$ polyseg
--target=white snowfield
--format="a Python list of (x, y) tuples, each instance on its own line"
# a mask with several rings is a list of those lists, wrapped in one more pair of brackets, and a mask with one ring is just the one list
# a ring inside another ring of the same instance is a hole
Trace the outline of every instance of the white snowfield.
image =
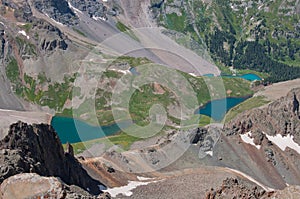
[(213, 154), (213, 151), (207, 151), (205, 152), (208, 156), (209, 154), (212, 158)]
[(58, 25), (62, 26), (66, 26), (65, 25), (61, 23), (50, 17), (47, 13), (43, 13), (44, 15), (51, 19), (51, 21), (52, 21)]
[(140, 181), (153, 180), (155, 178), (150, 178), (139, 176), (137, 176), (137, 179)]
[(254, 142), (254, 138), (251, 138), (252, 134), (251, 135), (251, 131), (245, 134), (240, 135), (241, 139), (246, 143), (254, 146), (259, 150), (261, 147), (260, 145), (256, 145)]
[(117, 195), (122, 194), (129, 197), (130, 196), (134, 193), (131, 191), (139, 186), (146, 185), (147, 185), (151, 183), (154, 183), (158, 181), (143, 182), (133, 181), (129, 181), (129, 184), (125, 186), (119, 187), (110, 188), (106, 190), (102, 190), (109, 193), (112, 197), (116, 197)]
[(288, 135), (283, 137), (281, 134), (277, 134), (276, 136), (271, 136), (266, 134), (267, 138), (274, 144), (276, 145), (283, 151), (288, 147), (294, 150), (299, 154), (300, 154), (300, 146), (293, 140), (294, 136), (292, 135)]
[(81, 11), (73, 6), (72, 6), (70, 2), (68, 2), (68, 6), (73, 10), (74, 10), (75, 13), (78, 14), (76, 13), (81, 13), (82, 15), (82, 11)]
[(23, 30), (19, 31), (18, 33), (23, 35), (24, 36), (28, 39), (30, 39), (30, 37), (26, 34), (27, 33)]

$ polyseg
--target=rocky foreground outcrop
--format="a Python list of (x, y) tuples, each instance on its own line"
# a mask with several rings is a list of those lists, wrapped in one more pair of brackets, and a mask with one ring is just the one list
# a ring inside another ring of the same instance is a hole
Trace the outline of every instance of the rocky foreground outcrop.
[[(33, 125), (28, 125), (25, 123), (19, 122), (11, 126), (8, 134), (0, 143), (0, 184), (6, 179), (17, 174), (28, 173), (35, 173), (42, 176), (50, 177), (59, 177), (62, 181), (59, 186), (65, 186), (65, 184), (78, 186), (78, 189), (83, 189), (95, 195), (102, 193), (99, 188), (99, 186), (103, 186), (100, 182), (91, 178), (74, 156), (71, 148), (65, 153), (57, 134), (51, 126), (45, 124)], [(33, 178), (39, 178), (35, 176), (28, 177), (24, 176), (26, 182), (27, 181)], [(1, 185), (1, 189), (7, 189), (5, 183)], [(20, 178), (13, 178), (9, 181), (15, 181)], [(39, 180), (44, 181), (44, 178), (40, 177)], [(50, 182), (51, 178), (45, 179)], [(6, 180), (6, 184), (10, 184)]]
[(218, 199), (220, 198), (225, 199), (229, 198), (250, 199), (255, 199), (259, 198), (262, 199), (266, 199), (273, 198), (271, 199), (291, 198), (299, 198), (300, 196), (300, 187), (298, 186), (292, 186), (288, 187), (283, 190), (282, 190), (267, 192), (256, 186), (250, 185), (242, 181), (235, 178), (228, 178), (224, 180), (221, 186), (216, 190), (212, 189), (206, 193), (205, 199)]
[(72, 185), (68, 185), (64, 183), (61, 179), (54, 177), (43, 177), (37, 174), (31, 173), (27, 173), (23, 174), (18, 174), (7, 179), (1, 184), (0, 189), (0, 194), (1, 192), (0, 198), (5, 199), (10, 199), (15, 198), (13, 199), (34, 198), (69, 198), (76, 199), (74, 198), (96, 199), (106, 199), (110, 198), (109, 195), (94, 196), (90, 194), (86, 191), (76, 186)]
[(221, 187), (214, 190), (213, 188), (209, 191), (206, 194), (205, 198), (207, 199), (228, 198), (245, 198), (249, 199), (262, 198), (267, 198), (273, 195), (275, 193), (273, 192), (267, 192), (262, 189), (259, 187), (247, 184), (235, 178), (228, 178), (224, 180), (223, 181)]

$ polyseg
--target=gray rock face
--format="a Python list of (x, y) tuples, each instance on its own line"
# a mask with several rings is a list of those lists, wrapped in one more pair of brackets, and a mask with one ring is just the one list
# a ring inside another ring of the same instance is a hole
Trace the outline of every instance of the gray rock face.
[(271, 197), (274, 193), (273, 192), (269, 192), (269, 193), (256, 186), (252, 185), (249, 184), (235, 178), (228, 178), (224, 180), (221, 186), (221, 187), (216, 190), (212, 189), (206, 193), (205, 199), (229, 198), (247, 198), (251, 199), (260, 198), (267, 198)]
[(191, 139), (190, 142), (192, 143), (190, 144), (197, 145), (198, 148), (199, 146), (199, 153), (198, 155), (200, 159), (205, 157), (208, 154), (212, 154), (213, 149), (214, 147), (217, 143), (220, 137), (221, 133), (220, 129), (219, 129), (211, 127), (209, 128), (198, 128), (191, 132), (189, 135)]
[(49, 0), (47, 1), (35, 0), (34, 3), (35, 8), (40, 11), (40, 12), (48, 15), (48, 16), (56, 21), (61, 23), (65, 25), (71, 25), (69, 26), (76, 25), (79, 23), (79, 19), (71, 9), (69, 6), (67, 1), (65, 0)]
[[(294, 140), (300, 144), (300, 119), (298, 115), (295, 107), (295, 98), (300, 98), (300, 88), (294, 89), (288, 93), (288, 95), (272, 103), (265, 108), (261, 109), (256, 109), (248, 111), (242, 114), (237, 118), (226, 125), (226, 127), (233, 130), (236, 134), (243, 134), (250, 131), (255, 132), (263, 132), (269, 135), (273, 135), (280, 134), (284, 136), (289, 134), (294, 136)], [(259, 139), (256, 141), (262, 140), (261, 133), (257, 133), (255, 134), (260, 137), (255, 139)]]
[(115, 15), (117, 14), (116, 10), (108, 10), (108, 8), (100, 1), (87, 0), (83, 1), (79, 0), (71, 0), (70, 2), (72, 6), (85, 13), (89, 16), (92, 17), (100, 17), (103, 19), (107, 19), (107, 14), (111, 13), (109, 14)]
[(0, 182), (11, 176), (22, 173), (36, 173), (43, 176), (51, 176), (60, 177), (66, 184), (78, 186), (94, 194), (100, 194), (101, 192), (98, 186), (103, 184), (91, 178), (76, 159), (70, 153), (65, 153), (57, 135), (51, 126), (43, 124), (37, 125), (30, 125), (20, 122), (11, 126), (9, 133), (0, 143)]
[(14, 15), (18, 20), (22, 21), (26, 21), (30, 22), (32, 19), (32, 11), (27, 1), (18, 1), (6, 0), (2, 0), (2, 4), (9, 7), (14, 9), (15, 10)]

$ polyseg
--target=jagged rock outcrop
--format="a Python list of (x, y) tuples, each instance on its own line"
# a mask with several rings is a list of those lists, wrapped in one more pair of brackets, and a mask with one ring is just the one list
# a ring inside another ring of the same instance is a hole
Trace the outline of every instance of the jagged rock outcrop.
[(79, 23), (79, 19), (71, 9), (68, 4), (68, 1), (64, 0), (51, 0), (45, 1), (35, 0), (34, 3), (35, 8), (41, 12), (47, 15), (54, 20), (63, 24), (73, 26), (71, 25), (76, 25)]
[(93, 18), (102, 18), (100, 19), (105, 20), (107, 19), (107, 15), (111, 15), (115, 16), (118, 15), (118, 11), (119, 12), (116, 7), (110, 8), (109, 8), (102, 3), (102, 1), (84, 0), (86, 1), (76, 0), (71, 0), (70, 2), (72, 6), (86, 14), (90, 17)]
[(19, 174), (11, 177), (5, 180), (0, 186), (0, 198), (4, 199), (8, 199), (15, 198), (13, 199), (34, 198), (70, 198), (75, 199), (79, 198), (92, 199), (108, 199), (111, 197), (106, 194), (99, 196), (94, 196), (90, 194), (86, 191), (76, 186), (72, 185), (68, 185), (63, 182), (58, 178), (54, 177), (43, 177), (37, 174), (33, 173), (25, 173), (23, 174)]
[(11, 125), (9, 133), (0, 143), (0, 184), (6, 179), (11, 176), (22, 173), (36, 173), (42, 176), (51, 176), (58, 177), (68, 185), (76, 185), (94, 194), (100, 194), (99, 185), (103, 185), (101, 183), (91, 178), (88, 174), (82, 167), (75, 157), (74, 157), (69, 153), (65, 153), (57, 134), (51, 126), (43, 124), (37, 125), (27, 125), (26, 123), (18, 122), (18, 123)]
[(2, 0), (2, 3), (3, 5), (8, 7), (14, 9), (14, 18), (15, 16), (18, 20), (23, 21), (31, 22), (31, 21), (33, 18), (32, 9), (31, 11), (30, 5), (29, 5), (27, 0), (25, 1), (6, 0), (5, 0)]
[(235, 178), (228, 178), (224, 180), (223, 181), (222, 186), (215, 190), (214, 188), (213, 188), (207, 192), (205, 198), (208, 199), (229, 199), (233, 198), (246, 199), (258, 199), (256, 198), (264, 199), (268, 199), (273, 198), (271, 199), (293, 198), (299, 198), (300, 194), (300, 187), (298, 186), (289, 186), (282, 190), (279, 190), (267, 192), (256, 186), (252, 185), (251, 185), (240, 180)]
[[(263, 132), (266, 134), (273, 136), (279, 134), (285, 136), (289, 134), (294, 136), (296, 142), (300, 143), (300, 120), (299, 116), (295, 113), (297, 109), (297, 104), (296, 100), (300, 98), (300, 87), (289, 92), (287, 96), (273, 102), (264, 108), (250, 110), (240, 115), (228, 124), (226, 126), (227, 128), (232, 129), (235, 134), (243, 134), (250, 131), (253, 132)], [(256, 134), (261, 136), (261, 133)]]
[(212, 189), (206, 193), (205, 199), (209, 199), (228, 198), (253, 199), (262, 198), (267, 198), (271, 197), (274, 193), (275, 192), (267, 192), (260, 188), (256, 186), (247, 184), (235, 178), (228, 178), (224, 180), (221, 186), (221, 187), (216, 190)]

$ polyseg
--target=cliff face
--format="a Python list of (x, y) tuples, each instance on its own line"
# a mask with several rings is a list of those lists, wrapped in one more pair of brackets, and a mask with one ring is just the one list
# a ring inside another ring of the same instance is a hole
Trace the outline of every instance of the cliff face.
[(272, 136), (279, 134), (283, 136), (290, 135), (294, 136), (296, 142), (300, 143), (300, 126), (299, 105), (300, 104), (296, 102), (300, 99), (300, 88), (294, 89), (286, 96), (272, 103), (265, 108), (261, 109), (256, 109), (248, 111), (242, 114), (229, 123), (226, 127), (233, 130), (237, 134), (243, 134), (250, 131), (255, 132), (259, 134), (265, 133)]
[(59, 177), (63, 181), (69, 185), (76, 185), (94, 194), (100, 194), (99, 185), (103, 185), (101, 183), (91, 178), (78, 161), (71, 155), (73, 153), (65, 153), (57, 135), (51, 126), (43, 124), (37, 125), (30, 125), (20, 122), (15, 124), (11, 125), (9, 133), (0, 143), (0, 166), (1, 170), (0, 175), (0, 184), (5, 179), (11, 176), (22, 173), (36, 173), (42, 176), (52, 176)]

